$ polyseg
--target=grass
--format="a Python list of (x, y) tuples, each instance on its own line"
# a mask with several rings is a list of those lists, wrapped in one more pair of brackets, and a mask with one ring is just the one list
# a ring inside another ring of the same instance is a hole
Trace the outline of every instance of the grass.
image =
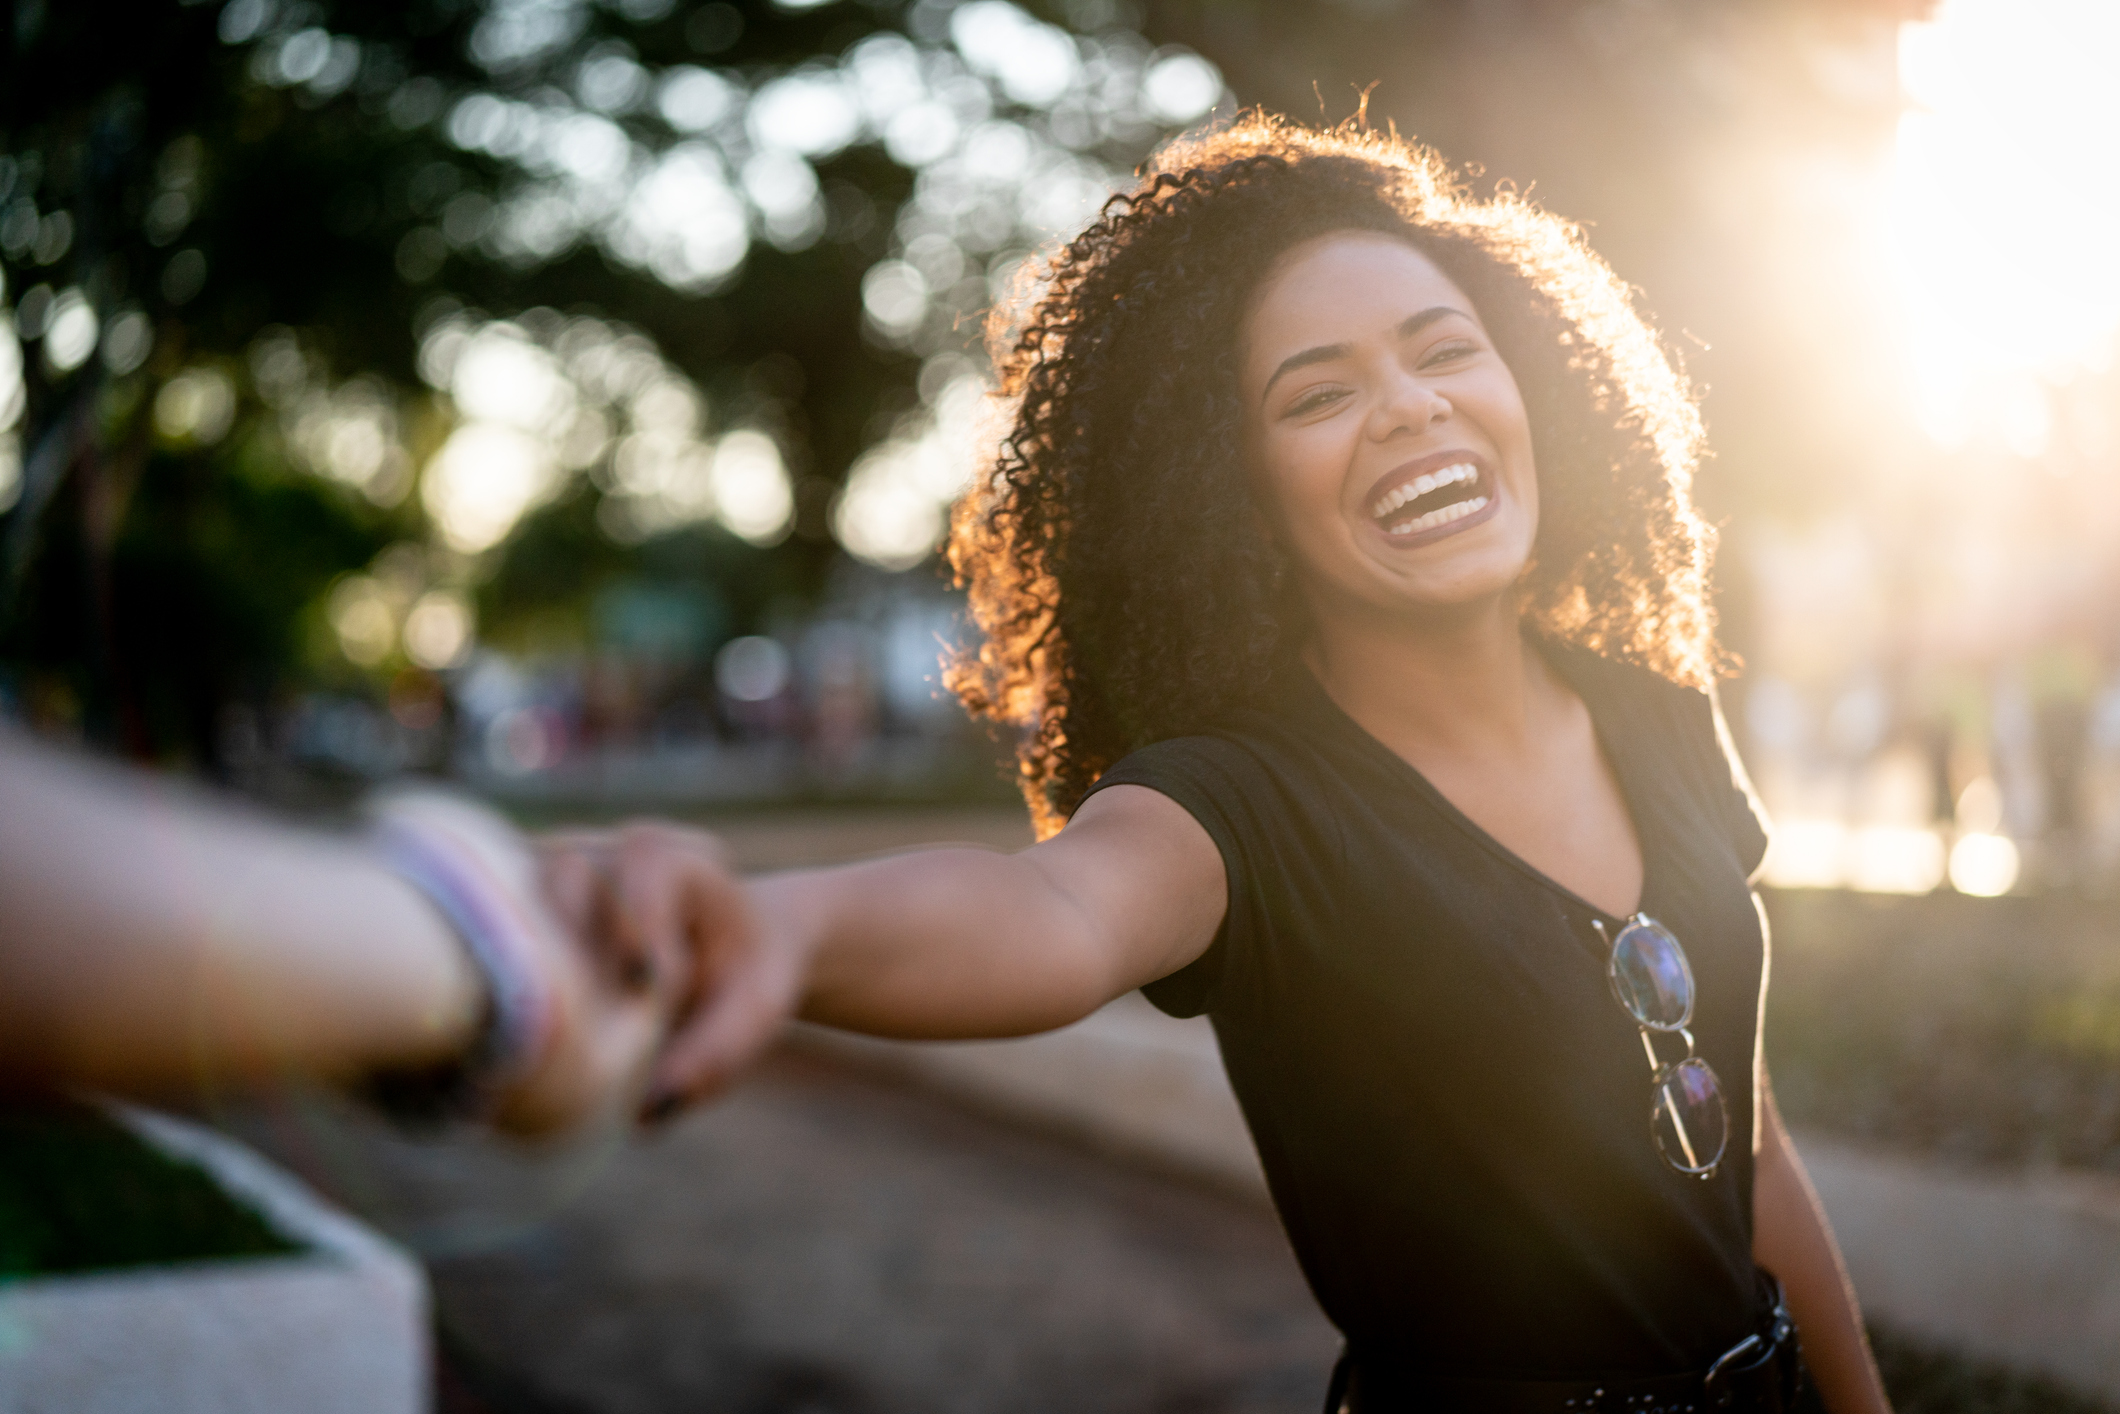
[(1950, 1161), (1986, 1164), (2064, 1166), (2120, 1173), (2120, 929), (2109, 905), (2076, 898), (1896, 898), (1791, 890), (1767, 896), (1775, 943), (1765, 1048), (1783, 1110), (1793, 1122), (1880, 1141)]
[(1873, 1328), (1870, 1337), (1896, 1414), (2114, 1414), (2114, 1406), (2045, 1378), (1967, 1357), (1892, 1331)]

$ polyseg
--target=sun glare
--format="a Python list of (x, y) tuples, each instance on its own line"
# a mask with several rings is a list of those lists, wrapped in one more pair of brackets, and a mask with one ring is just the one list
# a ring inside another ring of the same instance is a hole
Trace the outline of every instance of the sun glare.
[(2081, 368), (2103, 368), (2120, 322), (2120, 267), (2108, 249), (2120, 212), (2120, 83), (2120, 8), (2106, 0), (1943, 0), (1930, 21), (1901, 27), (1898, 64), (1907, 107), (1898, 131), (1890, 204), (1897, 281), (1904, 304), (1916, 411), (1925, 432), (1945, 447), (1990, 438), (2027, 457), (2043, 452), (2049, 431), (2047, 386), (2066, 382)]

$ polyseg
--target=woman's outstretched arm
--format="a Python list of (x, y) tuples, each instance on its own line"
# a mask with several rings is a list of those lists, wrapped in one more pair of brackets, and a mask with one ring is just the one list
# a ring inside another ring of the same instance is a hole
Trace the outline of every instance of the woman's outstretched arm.
[[(488, 1009), (487, 980), (439, 910), (362, 841), (288, 828), (199, 795), (152, 774), (73, 758), (0, 727), (0, 1085), (85, 1086), (149, 1095), (289, 1074), (333, 1078), (447, 1062), (473, 1044)], [(582, 1117), (650, 1055), (662, 1028), (655, 1000), (616, 981), (619, 968), (569, 945), (537, 898), (510, 901), (550, 923), (531, 942), (527, 959), (551, 999), (544, 1043), (496, 1099), (498, 1121), (523, 1130), (549, 1129)], [(521, 849), (497, 821), (492, 826), (504, 848)]]
[[(962, 846), (928, 849), (837, 867), (754, 877), (732, 894), (719, 849), (709, 835), (665, 825), (637, 826), (608, 835), (555, 836), (546, 848), (551, 871), (592, 870), (607, 881), (609, 920), (633, 950), (692, 957), (691, 1008), (656, 1068), (654, 1110), (696, 1100), (720, 1088), (765, 1046), (790, 1015), (877, 1035), (934, 1038), (1016, 1036), (1062, 1026), (1198, 957), (1212, 941), (1226, 908), (1226, 880), (1221, 856), (1205, 830), (1175, 801), (1143, 787), (1117, 786), (1092, 796), (1058, 836), (1012, 855)], [(586, 908), (569, 919), (579, 931), (597, 930)]]
[(1755, 1260), (1781, 1278), (1808, 1365), (1830, 1414), (1890, 1414), (1890, 1407), (1864, 1332), (1859, 1308), (1824, 1213), (1781, 1120), (1770, 1083), (1761, 1084), (1761, 1145), (1755, 1161)]

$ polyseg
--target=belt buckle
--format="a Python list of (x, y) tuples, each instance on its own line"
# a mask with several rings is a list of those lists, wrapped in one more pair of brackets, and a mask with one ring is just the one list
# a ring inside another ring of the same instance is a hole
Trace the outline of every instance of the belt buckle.
[(1747, 1374), (1759, 1369), (1774, 1358), (1782, 1332), (1778, 1321), (1771, 1340), (1758, 1334), (1750, 1334), (1724, 1352), (1711, 1364), (1702, 1382), (1703, 1394), (1711, 1408), (1721, 1407), (1729, 1402), (1728, 1394), (1718, 1394), (1718, 1388), (1729, 1376)]

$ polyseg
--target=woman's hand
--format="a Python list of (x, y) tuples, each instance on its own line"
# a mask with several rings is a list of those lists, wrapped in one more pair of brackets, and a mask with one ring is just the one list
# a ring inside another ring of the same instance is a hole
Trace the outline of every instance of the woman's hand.
[(585, 954), (605, 958), (617, 973), (654, 996), (668, 1019), (668, 1034), (649, 1076), (639, 1111), (650, 1122), (720, 1092), (774, 1040), (799, 1003), (810, 957), (802, 930), (785, 909), (762, 911), (731, 869), (719, 841), (704, 831), (661, 822), (640, 822), (607, 831), (555, 831), (537, 839), (545, 896), (568, 929), (587, 943)]
[(615, 1105), (634, 1108), (664, 1034), (676, 972), (648, 967), (577, 908), (573, 895), (551, 891), (535, 845), (493, 811), (464, 798), (430, 790), (382, 794), (370, 803), (372, 844), (386, 867), (423, 896), (456, 933), (454, 951), (486, 1018), (467, 1063), (479, 1114), (501, 1129), (532, 1135), (568, 1129)]
[(566, 1131), (613, 1107), (636, 1105), (665, 1033), (669, 1002), (664, 989), (590, 938), (565, 936), (557, 929), (539, 939), (539, 963), (552, 1005), (547, 1041), (524, 1071), (494, 1095), (489, 1117), (494, 1126), (526, 1137)]

